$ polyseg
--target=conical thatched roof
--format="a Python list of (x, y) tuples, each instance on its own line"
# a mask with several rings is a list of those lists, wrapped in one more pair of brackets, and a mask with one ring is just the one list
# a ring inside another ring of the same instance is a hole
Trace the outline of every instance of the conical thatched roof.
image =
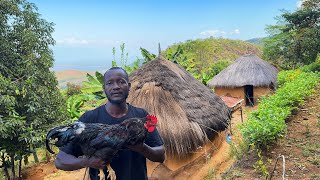
[(275, 67), (259, 58), (258, 56), (254, 55), (246, 55), (239, 58), (232, 64), (222, 71), (211, 80), (208, 82), (209, 87), (240, 87), (245, 85), (262, 86), (269, 86), (271, 83), (276, 84), (277, 75), (278, 71)]
[(194, 151), (200, 146), (204, 145), (208, 141), (208, 136), (212, 136), (217, 131), (221, 131), (227, 128), (229, 122), (230, 116), (229, 110), (222, 100), (209, 89), (194, 78), (180, 66), (164, 59), (160, 56), (154, 60), (144, 65), (139, 69), (130, 75), (130, 80), (132, 84), (128, 101), (132, 104), (136, 106), (145, 108), (150, 114), (154, 114), (158, 117), (159, 123), (158, 129), (165, 143), (166, 151), (167, 155), (182, 156)]

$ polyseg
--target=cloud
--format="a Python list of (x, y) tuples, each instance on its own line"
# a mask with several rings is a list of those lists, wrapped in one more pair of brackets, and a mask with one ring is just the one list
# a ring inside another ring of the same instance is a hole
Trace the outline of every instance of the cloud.
[(200, 32), (200, 35), (203, 36), (207, 37), (214, 36), (220, 36), (218, 35), (223, 36), (227, 33), (226, 32), (218, 30), (208, 30), (206, 31)]
[(240, 30), (238, 29), (234, 29), (236, 30), (233, 30), (229, 32), (224, 31), (220, 30), (208, 30), (200, 32), (200, 36), (205, 37), (226, 37), (228, 35), (240, 34)]
[(238, 29), (236, 29), (232, 31), (231, 30), (230, 34), (240, 34), (240, 30)]
[(57, 44), (64, 45), (85, 45), (89, 44), (89, 41), (84, 39), (80, 39), (75, 37), (69, 37), (65, 38), (62, 39), (58, 40), (57, 39)]

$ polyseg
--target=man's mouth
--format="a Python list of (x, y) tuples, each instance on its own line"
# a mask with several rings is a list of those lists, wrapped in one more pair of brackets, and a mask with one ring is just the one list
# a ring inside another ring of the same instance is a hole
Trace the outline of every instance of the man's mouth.
[(111, 93), (112, 96), (119, 96), (123, 94), (122, 92), (114, 92), (116, 93)]

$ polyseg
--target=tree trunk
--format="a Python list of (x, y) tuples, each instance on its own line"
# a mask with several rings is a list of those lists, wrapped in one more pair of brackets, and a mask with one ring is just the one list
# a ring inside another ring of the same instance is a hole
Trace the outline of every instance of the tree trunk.
[(7, 180), (10, 180), (10, 177), (9, 172), (7, 168), (8, 167), (5, 167), (3, 168), (5, 176)]
[(35, 148), (34, 151), (31, 153), (33, 154), (35, 163), (39, 163), (39, 161)]
[(23, 159), (24, 159), (24, 164), (27, 165), (28, 165), (29, 161), (28, 160), (28, 156), (26, 154)]
[(18, 173), (19, 179), (22, 179), (21, 173), (22, 163), (22, 159), (20, 159), (19, 162)]
[(15, 175), (15, 165), (14, 160), (15, 162), (14, 155), (15, 154), (11, 154), (10, 156), (11, 164), (12, 177), (14, 180), (16, 176)]
[(47, 164), (49, 161), (50, 163), (51, 157), (48, 151), (46, 149), (45, 153), (46, 151), (46, 160)]
[(6, 178), (7, 179), (9, 180), (10, 178), (9, 172), (7, 168), (7, 164), (5, 160), (5, 156), (4, 153), (1, 153), (1, 158), (3, 170)]

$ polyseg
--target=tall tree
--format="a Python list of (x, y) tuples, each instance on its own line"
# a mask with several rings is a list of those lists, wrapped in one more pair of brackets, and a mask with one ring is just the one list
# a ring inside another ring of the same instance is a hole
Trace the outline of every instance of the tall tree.
[[(54, 73), (49, 70), (53, 65), (53, 58), (50, 46), (54, 45), (54, 40), (51, 35), (54, 30), (53, 23), (49, 23), (43, 19), (40, 18), (35, 5), (24, 0), (1, 0), (0, 3), (0, 143), (0, 165), (5, 171), (7, 178), (21, 177), (21, 167), (22, 157), (25, 157), (31, 153), (33, 149), (41, 145), (44, 138), (44, 134), (50, 127), (66, 118), (65, 104), (61, 95), (57, 87), (57, 81)], [(15, 161), (19, 161), (19, 170), (18, 175), (15, 174)], [(7, 172), (11, 168), (11, 173)]]
[(270, 36), (265, 41), (265, 47), (263, 53), (264, 58), (273, 61), (281, 66), (286, 69), (290, 69), (295, 68), (299, 66), (309, 64), (315, 61), (317, 55), (320, 51), (320, 6), (320, 0), (305, 0), (302, 4), (301, 8), (294, 12), (293, 13), (285, 12), (279, 17), (277, 25), (269, 26), (266, 28)]

